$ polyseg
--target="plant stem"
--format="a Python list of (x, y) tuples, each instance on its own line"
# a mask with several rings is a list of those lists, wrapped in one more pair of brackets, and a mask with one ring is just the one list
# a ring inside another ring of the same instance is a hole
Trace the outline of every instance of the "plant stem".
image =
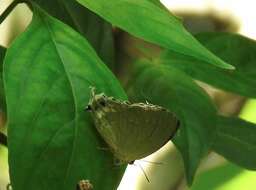
[(7, 139), (6, 135), (0, 132), (0, 144), (1, 144), (7, 147)]
[(0, 26), (2, 23), (8, 16), (19, 3), (23, 3), (27, 1), (25, 0), (14, 0), (6, 9), (0, 16)]

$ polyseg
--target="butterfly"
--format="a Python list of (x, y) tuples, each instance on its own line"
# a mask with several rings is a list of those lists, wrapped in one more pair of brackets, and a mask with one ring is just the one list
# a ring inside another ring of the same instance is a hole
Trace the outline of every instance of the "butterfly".
[(115, 98), (106, 96), (105, 93), (95, 94), (95, 89), (92, 89), (92, 95), (86, 110), (90, 112), (97, 130), (101, 136), (105, 141), (116, 158), (122, 163), (127, 163), (131, 164), (136, 160), (146, 157), (159, 149), (169, 141), (173, 137), (177, 130), (179, 122), (175, 114), (164, 108), (163, 107), (147, 103), (132, 103), (125, 101), (116, 100)]

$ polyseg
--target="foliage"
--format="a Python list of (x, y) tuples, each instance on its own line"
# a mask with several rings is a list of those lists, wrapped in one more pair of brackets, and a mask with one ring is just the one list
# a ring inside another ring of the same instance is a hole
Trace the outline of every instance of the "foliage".
[[(255, 160), (256, 143), (254, 134), (256, 133), (256, 125), (238, 118), (218, 116), (217, 123), (217, 136), (214, 142), (213, 146), (213, 150), (220, 154), (224, 156), (231, 161), (247, 169), (255, 170), (255, 164), (253, 160)], [(250, 156), (248, 160), (248, 155)]]
[[(180, 120), (181, 126), (173, 140), (183, 157), (188, 184), (192, 184), (195, 173), (201, 161), (210, 151), (214, 151), (222, 155), (231, 161), (245, 168), (255, 170), (255, 155), (256, 138), (255, 125), (238, 118), (220, 116), (212, 100), (194, 80), (199, 80), (219, 88), (247, 97), (256, 98), (255, 61), (256, 42), (236, 34), (211, 32), (198, 34), (194, 37), (183, 27), (180, 19), (170, 13), (156, 0), (96, 0), (53, 0), (48, 2), (41, 0), (26, 1), (33, 12), (33, 18), (27, 29), (13, 41), (11, 46), (7, 49), (0, 47), (1, 76), (0, 85), (0, 106), (7, 116), (10, 177), (12, 185), (15, 190), (36, 189), (69, 190), (75, 188), (77, 182), (81, 179), (90, 179), (95, 189), (108, 190), (116, 189), (124, 172), (125, 165), (113, 166), (113, 155), (108, 151), (101, 150), (105, 145), (95, 128), (89, 114), (84, 111), (90, 96), (90, 87), (94, 86), (98, 91), (122, 100), (127, 100), (127, 94), (130, 100), (143, 102), (147, 101), (165, 107), (176, 114)], [(112, 25), (121, 29), (136, 37), (159, 46), (163, 49), (161, 55), (152, 59), (143, 59), (135, 61), (132, 71), (127, 71), (128, 85), (121, 86), (116, 70), (115, 53)], [(0, 17), (3, 21), (6, 13)], [(15, 0), (16, 4), (24, 1)], [(129, 134), (123, 138), (129, 139)]]
[[(215, 130), (216, 111), (210, 99), (202, 89), (189, 77), (182, 72), (174, 68), (169, 69), (168, 67), (160, 65), (160, 66), (151, 65), (144, 62), (145, 63), (138, 63), (139, 66), (133, 76), (134, 81), (130, 81), (130, 96), (134, 97), (135, 101), (141, 101), (146, 100), (153, 103), (164, 106), (173, 111), (178, 117), (181, 122), (181, 127), (174, 140), (175, 143), (182, 153), (189, 183), (192, 183), (193, 176), (203, 156), (207, 154), (212, 143), (215, 138), (216, 128)], [(184, 97), (190, 97), (185, 99)]]
[(241, 36), (237, 34), (225, 33), (220, 32), (218, 33), (210, 32), (208, 33), (201, 33), (196, 35), (196, 38), (204, 45), (213, 52), (224, 60), (232, 64), (236, 69), (232, 71), (220, 69), (216, 67), (212, 67), (211, 65), (201, 64), (201, 60), (196, 60), (190, 57), (179, 54), (169, 51), (165, 51), (162, 56), (161, 60), (164, 64), (169, 65), (172, 67), (175, 67), (183, 71), (189, 75), (194, 78), (202, 81), (221, 89), (239, 94), (245, 96), (255, 98), (256, 94), (256, 90), (254, 87), (256, 84), (255, 76), (256, 77), (255, 65), (256, 55), (256, 47), (255, 42), (247, 38)]

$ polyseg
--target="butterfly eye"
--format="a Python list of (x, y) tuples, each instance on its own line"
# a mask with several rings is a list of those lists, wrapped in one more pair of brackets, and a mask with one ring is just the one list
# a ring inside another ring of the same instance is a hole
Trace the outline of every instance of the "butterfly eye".
[(92, 109), (90, 105), (88, 105), (85, 109), (85, 111), (91, 111)]
[(102, 107), (105, 107), (106, 105), (105, 101), (101, 101), (99, 102)]

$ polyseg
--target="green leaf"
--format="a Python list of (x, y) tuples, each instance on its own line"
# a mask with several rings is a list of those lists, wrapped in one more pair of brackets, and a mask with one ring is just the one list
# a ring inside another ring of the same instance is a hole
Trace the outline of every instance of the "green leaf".
[(99, 58), (86, 40), (71, 28), (48, 15), (34, 4), (34, 14), (32, 22), (26, 31), (19, 36), (8, 50), (4, 64), (4, 85), (7, 99), (8, 123), (8, 136), (10, 175), (12, 185), (15, 190), (26, 190), (30, 189), (43, 190), (47, 189), (56, 190), (69, 190), (74, 189), (78, 180), (87, 179), (91, 181), (95, 189), (110, 190), (116, 189), (126, 166), (114, 166), (112, 154), (108, 151), (101, 150), (105, 145), (94, 127), (89, 113), (84, 110), (88, 103), (90, 97), (89, 86), (95, 86), (99, 92), (103, 92), (110, 96), (125, 100), (126, 96), (116, 79)]
[(6, 108), (5, 95), (3, 85), (3, 80), (2, 76), (3, 68), (3, 62), (6, 50), (4, 47), (0, 46), (0, 109), (4, 112), (6, 112)]
[(166, 8), (165, 7), (162, 3), (162, 2), (159, 1), (161, 0), (147, 0), (152, 3), (153, 3), (159, 7), (164, 9), (167, 10), (169, 9)]
[[(195, 181), (195, 182), (190, 190), (204, 190), (208, 189), (215, 190), (233, 190), (250, 189), (254, 189), (252, 188), (247, 188), (249, 184), (246, 181), (251, 180), (247, 178), (244, 182), (246, 183), (242, 183), (238, 186), (240, 180), (238, 179), (247, 172), (249, 172), (239, 167), (228, 162), (226, 164), (225, 162), (220, 164), (216, 167), (213, 167), (205, 171), (201, 172), (200, 173)], [(255, 177), (250, 177), (254, 179), (251, 181), (254, 181)], [(255, 182), (254, 182), (253, 187), (255, 186)]]
[(210, 99), (202, 89), (189, 77), (180, 71), (174, 68), (170, 70), (168, 67), (156, 65), (152, 65), (147, 61), (140, 61), (135, 69), (134, 75), (129, 83), (129, 95), (136, 101), (147, 101), (167, 108), (175, 113), (181, 122), (181, 127), (176, 136), (174, 142), (182, 154), (186, 171), (188, 183), (191, 184), (197, 168), (203, 156), (207, 154), (215, 135), (215, 117), (216, 111)]
[(53, 0), (49, 1), (41, 0), (32, 0), (36, 2), (50, 14), (55, 17), (67, 24), (77, 31), (81, 33), (90, 43), (94, 48), (102, 60), (113, 70), (114, 64), (114, 46), (112, 32), (112, 26), (108, 23), (92, 12), (86, 8), (82, 6), (74, 0)]
[(0, 71), (2, 74), (3, 66), (3, 62), (6, 50), (7, 49), (1, 46), (0, 47)]
[(244, 96), (251, 97), (256, 97), (256, 79), (256, 45), (255, 41), (249, 39), (244, 37), (237, 34), (227, 33), (203, 33), (196, 36), (199, 41), (209, 49), (224, 60), (236, 67), (236, 70), (230, 71), (224, 70), (210, 65), (202, 64), (201, 61), (170, 51), (166, 51), (162, 57), (160, 61), (161, 62), (171, 66), (179, 69), (183, 71), (194, 78), (210, 84), (216, 87), (239, 94)]
[(200, 59), (220, 67), (228, 69), (234, 69), (233, 66), (229, 65), (214, 55), (204, 47), (188, 32), (184, 28), (179, 19), (178, 19), (173, 15), (160, 7), (153, 2), (148, 0), (108, 0), (110, 1), (102, 0), (93, 1), (91, 0), (76, 0), (80, 3), (92, 11), (96, 13), (114, 25), (117, 26), (135, 36), (143, 39), (149, 42), (154, 43), (163, 47), (169, 49)]
[(256, 156), (256, 124), (248, 122), (244, 120), (239, 118), (231, 117), (218, 116), (217, 131), (217, 135), (213, 145), (213, 150), (222, 155), (229, 160), (247, 169), (256, 170), (256, 162), (255, 164)]
[(170, 13), (170, 10), (167, 8), (169, 7), (167, 7), (159, 0), (147, 0), (152, 3), (153, 3), (164, 11), (168, 12), (166, 13), (168, 14), (172, 14), (172, 16), (179, 20), (181, 22), (183, 22), (183, 19), (182, 18), (177, 16), (174, 14)]

